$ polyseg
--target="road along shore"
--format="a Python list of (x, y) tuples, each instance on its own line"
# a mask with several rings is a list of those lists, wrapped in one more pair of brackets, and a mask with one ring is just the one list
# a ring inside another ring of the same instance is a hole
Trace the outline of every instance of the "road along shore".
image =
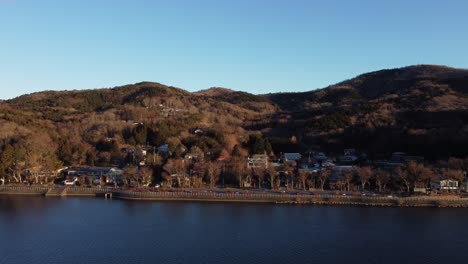
[(430, 196), (396, 197), (346, 196), (323, 194), (307, 194), (299, 193), (295, 194), (281, 193), (257, 192), (221, 192), (199, 191), (195, 190), (189, 191), (158, 191), (134, 190), (126, 190), (111, 188), (94, 188), (59, 186), (11, 186), (5, 185), (0, 187), (0, 195), (32, 195), (50, 197), (97, 197), (130, 200), (153, 201), (177, 201), (200, 202), (229, 202), (252, 203), (293, 204), (303, 205), (307, 204), (316, 205), (364, 206), (382, 206), (405, 207), (468, 207), (468, 198), (463, 198), (459, 196)]

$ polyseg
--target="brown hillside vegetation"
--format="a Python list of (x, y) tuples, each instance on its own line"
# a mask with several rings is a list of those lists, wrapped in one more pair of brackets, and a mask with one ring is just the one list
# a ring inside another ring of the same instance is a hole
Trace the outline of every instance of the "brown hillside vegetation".
[(378, 71), (361, 75), (353, 79), (319, 90), (303, 93), (283, 93), (264, 95), (257, 95), (221, 88), (214, 88), (194, 93), (157, 83), (145, 82), (107, 89), (77, 91), (43, 92), (26, 95), (0, 103), (0, 154), (11, 162), (5, 170), (18, 170), (40, 166), (77, 165), (126, 165), (131, 158), (124, 150), (133, 146), (150, 148), (168, 144), (171, 152), (178, 157), (195, 148), (208, 155), (207, 159), (216, 159), (222, 153), (231, 153), (235, 156), (271, 150), (275, 153), (316, 149), (339, 152), (344, 148), (356, 148), (375, 157), (387, 155), (394, 151), (402, 151), (425, 156), (430, 159), (446, 158), (450, 156), (466, 156), (468, 147), (468, 71), (439, 66), (420, 65), (398, 69)]
[(290, 113), (290, 118), (284, 125), (293, 133), (300, 136), (307, 145), (318, 145), (338, 149), (345, 147), (353, 147), (367, 150), (372, 156), (400, 150), (416, 153), (434, 158), (439, 155), (466, 155), (468, 141), (466, 124), (468, 123), (468, 70), (456, 69), (443, 66), (419, 65), (397, 69), (383, 70), (364, 74), (357, 77), (320, 90), (301, 93), (289, 93), (269, 94), (264, 96), (273, 101), (285, 112)]

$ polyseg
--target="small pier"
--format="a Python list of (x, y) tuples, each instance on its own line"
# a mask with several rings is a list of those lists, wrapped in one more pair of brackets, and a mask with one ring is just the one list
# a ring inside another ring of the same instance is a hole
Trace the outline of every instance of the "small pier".
[(57, 197), (64, 196), (66, 195), (66, 191), (65, 187), (59, 186), (56, 186), (49, 188), (47, 192), (46, 191), (45, 196), (50, 197)]

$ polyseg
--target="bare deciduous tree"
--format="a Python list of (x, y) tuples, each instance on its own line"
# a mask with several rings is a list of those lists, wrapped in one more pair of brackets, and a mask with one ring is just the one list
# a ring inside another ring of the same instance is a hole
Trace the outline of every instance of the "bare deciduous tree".
[(295, 177), (295, 173), (294, 172), (295, 168), (290, 164), (289, 163), (285, 163), (283, 167), (284, 171), (286, 175), (286, 184), (288, 189), (294, 188)]
[(327, 170), (321, 170), (318, 174), (317, 179), (319, 183), (321, 190), (324, 190), (324, 187), (326, 182), (331, 175), (331, 171)]
[(239, 185), (240, 188), (244, 187), (244, 180), (246, 176), (247, 171), (247, 167), (245, 159), (241, 157), (236, 157), (232, 159), (231, 158), (230, 164), (231, 162), (231, 167), (233, 171), (237, 178)]
[(262, 184), (264, 180), (266, 172), (266, 168), (262, 167), (260, 167), (252, 169), (253, 175), (256, 180), (257, 180), (258, 184), (258, 188), (260, 189), (262, 188)]
[(218, 163), (213, 162), (209, 161), (211, 162), (207, 162), (206, 167), (206, 171), (209, 181), (210, 188), (214, 188), (219, 179), (221, 169)]
[(377, 170), (374, 176), (375, 178), (375, 182), (378, 188), (378, 191), (381, 192), (386, 189), (386, 186), (390, 180), (390, 175), (387, 171), (381, 170)]
[(433, 178), (434, 174), (432, 170), (428, 167), (424, 166), (424, 164), (415, 162), (413, 161), (409, 161), (406, 166), (406, 170), (408, 175), (408, 178), (412, 180), (414, 185), (414, 183), (419, 183), (423, 185), (424, 187), (428, 187), (430, 184)]
[(410, 192), (411, 184), (412, 184), (412, 180), (409, 176), (408, 172), (400, 167), (399, 167), (395, 169), (395, 173), (400, 181), (403, 183), (406, 189), (406, 192)]
[(464, 173), (462, 170), (450, 169), (446, 169), (448, 170), (444, 170), (443, 175), (445, 179), (449, 179), (456, 180), (460, 182), (463, 182), (464, 180)]
[(304, 190), (306, 190), (306, 184), (307, 180), (309, 177), (310, 173), (307, 171), (301, 171), (301, 169), (298, 173), (298, 175), (299, 181), (301, 185), (300, 187)]
[(165, 166), (164, 165), (164, 170), (168, 173), (168, 177), (172, 177), (170, 178), (166, 178), (166, 180), (170, 180), (172, 183), (171, 179), (175, 178), (179, 187), (186, 187), (190, 182), (189, 180), (187, 183), (187, 171), (188, 165), (184, 160), (180, 159), (169, 159)]
[(350, 172), (345, 172), (342, 178), (344, 184), (346, 189), (346, 191), (351, 191), (351, 183), (353, 179), (353, 174)]
[(122, 178), (122, 180), (125, 186), (127, 186), (131, 185), (132, 182), (135, 181), (136, 177), (137, 177), (137, 173), (138, 173), (135, 167), (127, 167), (123, 172), (121, 176)]
[(153, 171), (151, 168), (147, 167), (143, 167), (139, 169), (138, 174), (139, 178), (139, 182), (143, 185), (146, 186), (150, 185), (152, 181), (152, 177)]
[(359, 178), (361, 184), (361, 188), (363, 192), (364, 191), (367, 184), (369, 184), (370, 179), (372, 178), (373, 172), (371, 168), (367, 166), (368, 167), (356, 167), (357, 174)]
[(269, 166), (266, 170), (266, 175), (267, 173), (270, 181), (270, 187), (272, 190), (276, 188), (276, 182), (278, 177), (276, 168), (272, 166)]

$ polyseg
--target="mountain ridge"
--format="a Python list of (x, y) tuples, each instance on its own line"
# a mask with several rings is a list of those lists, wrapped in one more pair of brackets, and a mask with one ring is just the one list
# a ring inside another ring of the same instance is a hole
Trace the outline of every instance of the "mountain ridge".
[[(324, 102), (337, 103), (346, 99), (362, 100), (373, 100), (387, 96), (404, 96), (411, 92), (411, 89), (419, 88), (426, 89), (432, 88), (441, 96), (444, 91), (441, 86), (451, 84), (455, 87), (450, 92), (454, 92), (464, 96), (468, 96), (468, 89), (466, 85), (468, 82), (468, 70), (462, 69), (458, 69), (445, 66), (423, 65), (416, 65), (399, 68), (382, 70), (361, 74), (354, 78), (320, 89), (305, 92), (293, 93), (275, 93), (263, 95), (284, 108), (291, 110), (292, 104), (296, 109), (308, 100), (317, 103)], [(289, 95), (290, 105), (283, 101)]]
[[(4, 128), (0, 135), (1, 142), (21, 142), (33, 133), (43, 133), (48, 142), (62, 142), (59, 140), (71, 140), (76, 149), (81, 145), (96, 156), (105, 155), (95, 146), (104, 139), (112, 138), (120, 146), (148, 143), (156, 145), (169, 142), (173, 148), (180, 145), (187, 149), (195, 145), (208, 152), (219, 153), (223, 150), (232, 151), (235, 145), (247, 147), (249, 135), (259, 134), (270, 141), (275, 152), (298, 152), (314, 149), (339, 152), (342, 148), (357, 148), (374, 157), (384, 156), (394, 151), (404, 151), (425, 156), (434, 159), (452, 155), (465, 156), (468, 142), (468, 70), (451, 68), (446, 66), (418, 65), (365, 73), (322, 89), (296, 93), (278, 93), (258, 95), (219, 87), (193, 92), (154, 82), (144, 82), (103, 89), (64, 91), (45, 91), (22, 96), (0, 103), (0, 124)], [(142, 135), (130, 135), (135, 132), (131, 122), (144, 124), (144, 141)], [(190, 133), (198, 128), (204, 128), (211, 137), (196, 138)]]
[[(370, 81), (365, 79), (369, 79), (382, 78), (381, 75), (387, 75), (386, 80), (402, 81), (432, 79), (440, 79), (444, 80), (461, 79), (465, 82), (468, 78), (468, 69), (459, 69), (441, 65), (434, 65), (422, 64), (390, 69), (384, 69), (361, 74), (353, 78), (330, 85), (326, 87), (307, 91), (295, 92), (280, 92), (264, 94), (258, 94), (221, 87), (214, 87), (192, 92), (179, 88), (155, 82), (146, 81), (109, 88), (102, 88), (79, 90), (66, 90), (42, 91), (23, 95), (3, 101), (8, 102), (13, 102), (19, 98), (23, 98), (28, 97), (34, 99), (49, 95), (59, 95), (69, 93), (76, 94), (94, 92), (107, 92), (131, 89), (136, 89), (141, 90), (146, 88), (155, 89), (149, 93), (140, 91), (143, 95), (147, 95), (151, 96), (156, 93), (156, 89), (160, 89), (160, 93), (167, 93), (172, 95), (175, 93), (179, 94), (209, 96), (214, 97), (228, 94), (243, 93), (270, 99), (287, 95), (297, 95), (303, 97), (307, 97), (313, 94), (319, 94), (325, 90), (345, 90), (350, 88), (350, 86), (360, 86), (359, 82)], [(358, 92), (364, 93), (366, 99), (371, 100), (382, 94), (374, 93), (367, 90)], [(370, 84), (374, 88), (382, 84)], [(357, 95), (350, 93), (348, 95), (352, 97)], [(466, 94), (466, 88), (462, 91)], [(173, 93), (167, 91), (175, 91)]]

